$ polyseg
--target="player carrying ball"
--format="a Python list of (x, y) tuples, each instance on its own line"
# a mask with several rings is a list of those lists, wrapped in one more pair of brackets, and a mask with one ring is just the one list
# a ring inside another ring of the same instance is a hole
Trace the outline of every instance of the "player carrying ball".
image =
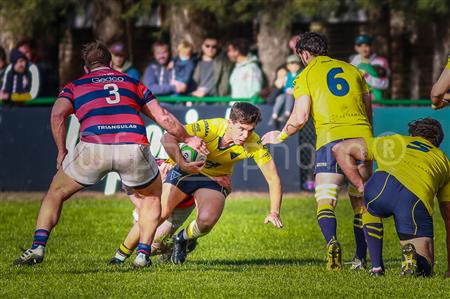
[(197, 214), (195, 219), (175, 236), (172, 260), (173, 264), (180, 264), (185, 262), (187, 255), (187, 243), (210, 232), (219, 219), (224, 208), (226, 198), (231, 190), (225, 186), (230, 185), (229, 181), (232, 174), (234, 164), (244, 159), (253, 158), (263, 174), (269, 186), (270, 200), (270, 211), (264, 222), (271, 223), (278, 228), (282, 227), (280, 212), (282, 197), (281, 185), (276, 166), (267, 148), (263, 146), (259, 137), (254, 131), (256, 126), (261, 120), (261, 114), (258, 108), (248, 103), (239, 102), (234, 104), (231, 110), (229, 120), (221, 118), (200, 120), (196, 122), (185, 126), (186, 130), (190, 135), (199, 137), (205, 142), (209, 152), (205, 163), (200, 161), (187, 163), (182, 155), (176, 137), (167, 132), (162, 138), (162, 142), (175, 167), (170, 170), (163, 185), (161, 222), (171, 216), (174, 210), (180, 203), (191, 195), (195, 198)]
[[(328, 51), (326, 39), (321, 35), (313, 32), (306, 32), (299, 36), (296, 46), (297, 53), (306, 67), (294, 82), (294, 93), (295, 103), (293, 112), (282, 130), (267, 132), (262, 139), (264, 144), (272, 143), (277, 144), (301, 130), (308, 120), (310, 112), (314, 121), (317, 136), (315, 162), (315, 197), (317, 201), (317, 220), (327, 244), (327, 270), (338, 270), (342, 268), (341, 255), (341, 248), (337, 240), (336, 231), (337, 224), (335, 214), (336, 201), (339, 189), (345, 182), (345, 178), (334, 157), (331, 150), (333, 146), (343, 140), (361, 137), (372, 137), (371, 116), (371, 107), (369, 89), (360, 71), (350, 64), (326, 56)], [(362, 226), (362, 213), (363, 209), (362, 196), (354, 187), (349, 186), (349, 194), (354, 212), (354, 233), (356, 241), (356, 254), (352, 262), (352, 268), (363, 268), (365, 264), (367, 247)], [(370, 165), (360, 164), (359, 170), (366, 179), (370, 173)]]

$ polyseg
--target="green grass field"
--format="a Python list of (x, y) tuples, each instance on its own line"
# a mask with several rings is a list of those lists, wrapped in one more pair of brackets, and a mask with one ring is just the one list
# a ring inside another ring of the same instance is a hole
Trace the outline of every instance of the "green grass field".
[[(438, 212), (435, 216), (436, 248), (436, 275), (432, 278), (399, 278), (400, 251), (392, 220), (385, 222), (385, 260), (387, 272), (385, 277), (371, 279), (365, 271), (354, 272), (347, 268), (339, 273), (330, 273), (325, 270), (325, 244), (315, 220), (315, 202), (313, 198), (287, 198), (283, 206), (282, 217), (285, 226), (281, 231), (262, 223), (268, 208), (268, 199), (257, 198), (233, 199), (228, 201), (222, 218), (211, 233), (199, 241), (199, 245), (184, 265), (159, 264), (143, 270), (135, 270), (130, 267), (130, 260), (125, 267), (109, 267), (107, 263), (131, 225), (131, 203), (122, 198), (90, 199), (85, 195), (67, 202), (64, 208), (62, 218), (50, 238), (44, 263), (33, 267), (15, 268), (10, 265), (12, 261), (20, 252), (19, 247), (29, 247), (32, 237), (33, 227), (39, 204), (38, 197), (34, 200), (20, 200), (21, 195), (15, 195), (13, 200), (0, 200), (0, 242), (1, 246), (0, 265), (0, 298), (35, 298), (39, 297), (60, 298), (100, 298), (104, 297), (127, 298), (151, 297), (158, 298), (227, 298), (231, 297), (256, 298), (344, 297), (355, 298), (387, 297), (444, 298), (450, 295), (450, 280), (443, 280), (446, 262), (443, 224)], [(352, 224), (352, 212), (348, 200), (341, 200), (337, 210), (339, 239), (343, 247), (344, 260), (348, 261), (352, 258), (354, 251)]]

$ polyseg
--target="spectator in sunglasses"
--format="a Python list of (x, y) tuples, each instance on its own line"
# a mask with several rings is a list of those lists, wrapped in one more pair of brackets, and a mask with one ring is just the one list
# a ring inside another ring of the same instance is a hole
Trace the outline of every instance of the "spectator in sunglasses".
[(214, 96), (225, 96), (229, 94), (228, 89), (228, 84), (231, 68), (231, 64), (225, 56), (220, 52), (218, 39), (213, 37), (206, 37), (202, 44), (201, 60), (198, 63), (194, 72), (193, 78), (196, 84), (196, 88), (192, 93), (192, 95), (197, 97)]

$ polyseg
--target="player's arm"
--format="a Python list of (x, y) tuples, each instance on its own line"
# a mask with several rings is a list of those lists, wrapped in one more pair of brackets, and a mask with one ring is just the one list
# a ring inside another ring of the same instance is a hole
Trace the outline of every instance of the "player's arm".
[(142, 106), (142, 112), (147, 116), (153, 120), (160, 126), (164, 129), (171, 135), (175, 138), (176, 142), (182, 142), (188, 145), (204, 155), (208, 155), (208, 151), (204, 142), (204, 141), (196, 136), (190, 136), (187, 132), (183, 125), (179, 122), (175, 116), (166, 109), (160, 105), (158, 99), (154, 99)]
[(280, 216), (280, 212), (282, 201), (282, 189), (279, 175), (275, 164), (272, 159), (266, 163), (258, 166), (262, 172), (265, 179), (268, 184), (269, 188), (270, 204), (270, 210), (269, 214), (265, 219), (264, 223), (266, 224), (270, 222), (277, 228), (282, 228), (283, 226)]
[(444, 69), (439, 78), (437, 82), (433, 85), (430, 96), (431, 98), (432, 104), (432, 108), (435, 109), (440, 109), (447, 106), (450, 103), (444, 98), (450, 87), (450, 69), (446, 68), (447, 69)]
[(311, 97), (308, 95), (303, 95), (295, 100), (293, 111), (284, 127), (281, 131), (277, 131), (277, 130), (266, 133), (262, 138), (263, 144), (278, 144), (284, 141), (290, 136), (295, 134), (305, 126), (308, 120), (311, 106)]
[(174, 161), (175, 161), (180, 168), (182, 170), (189, 173), (199, 173), (205, 163), (202, 161), (186, 162), (186, 161), (181, 153), (178, 143), (178, 139), (171, 134), (165, 133), (161, 139), (161, 142), (169, 157)]
[(361, 175), (358, 169), (357, 161), (364, 161), (368, 160), (368, 151), (366, 143), (363, 138), (347, 140), (340, 142), (334, 146), (332, 150), (340, 167), (341, 167), (343, 171), (346, 176), (350, 181), (360, 192), (364, 192), (364, 179)]
[(51, 127), (54, 140), (56, 144), (58, 150), (57, 163), (57, 169), (59, 170), (62, 162), (67, 153), (66, 144), (66, 134), (67, 130), (66, 123), (68, 116), (74, 112), (72, 103), (68, 99), (59, 97), (55, 102), (52, 109), (51, 116)]
[(447, 271), (445, 276), (449, 278), (450, 278), (450, 201), (446, 201), (448, 202), (440, 202), (440, 209), (442, 217), (443, 218), (446, 230), (446, 234), (447, 254)]

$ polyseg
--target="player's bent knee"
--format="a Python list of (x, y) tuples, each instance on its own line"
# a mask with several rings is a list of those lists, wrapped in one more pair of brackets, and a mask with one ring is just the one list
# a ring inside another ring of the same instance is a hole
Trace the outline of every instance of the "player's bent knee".
[(316, 186), (315, 191), (315, 197), (317, 202), (330, 203), (337, 200), (337, 198), (339, 190), (339, 186), (335, 184), (321, 184)]

